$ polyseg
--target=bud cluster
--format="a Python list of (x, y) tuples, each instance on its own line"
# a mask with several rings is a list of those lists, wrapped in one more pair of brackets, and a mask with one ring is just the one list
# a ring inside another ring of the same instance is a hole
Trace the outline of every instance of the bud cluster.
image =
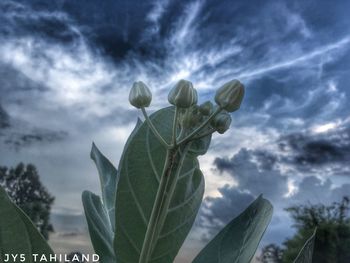
[[(244, 95), (244, 86), (237, 80), (233, 80), (225, 84), (216, 91), (215, 98), (216, 106), (209, 100), (197, 106), (198, 95), (191, 82), (186, 80), (180, 80), (171, 90), (168, 95), (168, 99), (169, 103), (175, 106), (174, 133), (181, 129), (180, 135), (174, 134), (174, 147), (176, 144), (176, 138), (180, 139), (179, 143), (191, 140), (191, 138), (197, 138), (208, 134), (208, 130), (212, 133), (216, 131), (221, 134), (228, 130), (232, 121), (230, 113), (239, 109)], [(144, 108), (149, 106), (152, 99), (152, 95), (149, 88), (143, 82), (139, 81), (134, 83), (129, 95), (129, 100), (131, 104), (137, 108), (141, 108), (148, 123), (156, 136), (161, 137), (154, 127), (147, 115)], [(163, 138), (159, 138), (167, 146), (171, 146), (166, 143)], [(206, 132), (202, 133), (204, 129)], [(181, 139), (182, 136), (186, 137)]]

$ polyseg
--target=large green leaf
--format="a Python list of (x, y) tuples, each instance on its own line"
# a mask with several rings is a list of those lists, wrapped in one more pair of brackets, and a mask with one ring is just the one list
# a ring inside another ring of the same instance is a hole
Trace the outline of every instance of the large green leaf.
[(93, 143), (90, 155), (92, 160), (95, 162), (99, 175), (101, 186), (102, 197), (103, 203), (107, 210), (113, 230), (115, 223), (115, 198), (116, 186), (118, 178), (118, 174), (116, 169), (113, 165), (99, 150), (94, 143)]
[[(90, 156), (95, 162), (99, 175), (103, 200), (99, 196), (85, 190), (82, 195), (82, 199), (86, 218), (92, 243), (95, 250), (100, 256), (100, 261), (103, 263), (109, 263), (116, 262), (113, 246), (115, 221), (115, 198), (118, 181), (118, 175), (117, 171), (110, 161), (101, 153), (94, 143), (93, 143)], [(138, 119), (137, 123), (126, 144), (128, 144), (130, 139), (131, 139), (140, 126), (142, 122)]]
[(113, 243), (114, 233), (106, 209), (102, 203), (100, 197), (88, 191), (84, 191), (82, 195), (82, 199), (89, 230), (91, 240), (95, 251), (100, 257), (100, 262), (107, 263), (115, 263), (115, 256), (113, 247)]
[[(31, 221), (24, 213), (21, 209), (11, 202), (4, 189), (0, 186), (0, 263), (4, 262), (5, 259), (4, 254), (25, 254), (26, 258), (25, 262), (32, 263), (34, 261), (31, 255), (35, 254), (45, 255), (48, 260), (54, 253), (45, 240)], [(15, 262), (20, 262), (18, 258)]]
[[(84, 207), (86, 219), (88, 224), (91, 241), (95, 250), (100, 256), (100, 261), (104, 263), (112, 263), (116, 262), (113, 246), (115, 219), (115, 197), (119, 175), (112, 163), (101, 153), (93, 142), (90, 155), (92, 160), (95, 162), (100, 179), (102, 196), (102, 201), (99, 196), (94, 194), (89, 191), (84, 191), (82, 195), (82, 199)], [(128, 144), (130, 140), (141, 125), (142, 122), (138, 118), (137, 123), (126, 144)]]
[(273, 208), (269, 201), (259, 196), (250, 206), (237, 217), (234, 219), (217, 234), (214, 238), (198, 255), (192, 263), (249, 263), (254, 255), (260, 241), (271, 219)]
[[(117, 262), (139, 262), (140, 254), (145, 245), (152, 247), (152, 252), (147, 258), (146, 262), (159, 263), (172, 262), (178, 252), (192, 225), (200, 205), (204, 190), (204, 181), (196, 156), (205, 152), (209, 144), (210, 136), (203, 138), (202, 143), (193, 144), (184, 156), (181, 170), (178, 178), (173, 174), (167, 178), (166, 191), (165, 195), (170, 201), (168, 206), (163, 210), (165, 214), (163, 224), (157, 225), (156, 236), (151, 244), (144, 242), (147, 229), (158, 189), (160, 184), (162, 172), (166, 158), (166, 149), (156, 138), (146, 123), (143, 123), (130, 140), (126, 146), (118, 168), (120, 176), (118, 186), (116, 200), (116, 226), (115, 251), (117, 258)], [(174, 108), (170, 107), (156, 112), (150, 118), (161, 135), (169, 142), (171, 138), (171, 129), (174, 116)], [(173, 161), (178, 166), (179, 158)]]
[[(114, 166), (101, 152), (93, 142), (90, 157), (94, 161), (99, 174), (102, 196), (103, 205), (107, 210), (109, 216), (113, 231), (115, 226), (115, 211), (116, 189), (118, 182), (119, 176), (117, 170)], [(128, 145), (131, 139), (142, 124), (142, 120), (138, 119), (136, 125), (128, 139), (125, 145)]]
[(312, 259), (314, 246), (314, 242), (316, 234), (316, 228), (313, 233), (309, 239), (307, 240), (299, 253), (297, 257), (294, 261), (294, 263), (312, 263)]

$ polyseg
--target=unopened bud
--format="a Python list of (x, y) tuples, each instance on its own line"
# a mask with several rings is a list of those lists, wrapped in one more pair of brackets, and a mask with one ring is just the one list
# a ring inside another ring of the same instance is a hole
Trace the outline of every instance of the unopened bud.
[(223, 113), (220, 113), (216, 116), (214, 118), (211, 123), (211, 124), (215, 130), (216, 129), (218, 133), (222, 134), (226, 132), (229, 128), (232, 120), (230, 114), (226, 112), (221, 112)]
[(212, 102), (208, 101), (207, 101), (203, 103), (199, 106), (199, 111), (205, 116), (209, 116), (213, 111), (213, 106)]
[(168, 96), (168, 100), (171, 104), (176, 106), (180, 108), (188, 108), (192, 105), (197, 103), (197, 101), (198, 97), (197, 92), (193, 87), (192, 83), (188, 81), (184, 80), (180, 80), (170, 92)]
[(180, 122), (183, 128), (190, 128), (195, 126), (199, 121), (201, 116), (198, 109), (198, 105), (193, 105), (189, 108), (191, 109), (181, 109), (185, 111), (184, 112), (181, 116), (180, 118)]
[(139, 81), (138, 82), (134, 82), (129, 94), (129, 100), (130, 104), (137, 108), (148, 107), (150, 104), (152, 99), (152, 95), (150, 90), (149, 89), (143, 82)]
[(222, 108), (229, 112), (232, 112), (239, 109), (241, 103), (244, 96), (244, 86), (237, 80), (233, 80), (229, 82), (228, 82), (218, 89), (215, 96), (215, 100), (218, 105)]

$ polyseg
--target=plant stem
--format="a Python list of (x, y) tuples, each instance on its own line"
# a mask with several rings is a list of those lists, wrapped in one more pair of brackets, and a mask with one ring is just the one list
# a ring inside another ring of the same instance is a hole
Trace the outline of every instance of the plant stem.
[(165, 162), (162, 173), (160, 182), (151, 214), (143, 243), (142, 249), (140, 254), (139, 263), (148, 263), (152, 248), (152, 241), (155, 231), (157, 227), (158, 216), (162, 205), (162, 201), (163, 197), (166, 193), (166, 189), (168, 174), (172, 169), (174, 154), (177, 154), (173, 150), (169, 150), (168, 148), (167, 152)]
[[(152, 240), (152, 252), (157, 242), (162, 229), (166, 219), (169, 206), (173, 196), (177, 183), (177, 181), (184, 163), (190, 144), (189, 144), (187, 145), (186, 145), (182, 153), (181, 152), (181, 157), (179, 162), (177, 165), (176, 170), (174, 176), (167, 176), (168, 178), (166, 186), (167, 192), (166, 190), (166, 195), (163, 196), (159, 212), (157, 219), (157, 227), (155, 230)], [(168, 184), (170, 181), (169, 187), (170, 188), (168, 188)]]
[(217, 130), (213, 129), (211, 129), (197, 136), (193, 137), (190, 141), (200, 139), (215, 132)]
[(206, 120), (197, 128), (193, 131), (187, 136), (178, 142), (178, 145), (182, 144), (188, 141), (202, 129), (219, 113), (223, 110), (222, 109), (220, 106), (219, 108), (217, 108), (215, 112)]
[(184, 133), (184, 129), (182, 127), (180, 131), (180, 132), (177, 138), (177, 140), (180, 140)]
[(146, 111), (144, 107), (141, 108), (141, 109), (146, 121), (153, 133), (166, 148), (169, 149), (171, 147), (164, 139), (159, 133), (156, 128), (155, 128)]
[[(178, 135), (176, 140), (179, 141), (185, 134), (185, 127), (184, 129), (183, 125), (181, 125), (181, 129), (180, 130), (179, 135)], [(183, 113), (183, 118), (187, 118), (188, 112), (189, 112), (189, 108), (187, 108)]]
[(175, 106), (175, 110), (173, 124), (172, 142), (172, 147), (176, 147), (177, 130), (177, 126), (178, 112), (178, 107)]

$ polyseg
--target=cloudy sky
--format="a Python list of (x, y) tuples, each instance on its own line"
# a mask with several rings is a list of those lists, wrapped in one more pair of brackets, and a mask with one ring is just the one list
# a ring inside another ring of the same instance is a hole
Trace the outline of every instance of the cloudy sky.
[(273, 203), (276, 211), (262, 243), (281, 242), (293, 233), (292, 222), (282, 208), (299, 203), (333, 202), (350, 192), (350, 112), (348, 100), (350, 95), (350, 21), (348, 17), (350, 1), (216, 1), (212, 0), (94, 1), (35, 0), (19, 1), (1, 0), (0, 8), (0, 165), (12, 166), (21, 161), (34, 163), (38, 168), (43, 182), (56, 198), (53, 210), (53, 219), (57, 230), (52, 242), (57, 251), (90, 249), (83, 217), (80, 196), (84, 188), (99, 193), (99, 184), (97, 174), (89, 155), (92, 140), (117, 165), (124, 144), (139, 115), (127, 102), (128, 92), (134, 80), (142, 80), (151, 87), (154, 99), (150, 111), (166, 105), (167, 91), (181, 78), (191, 80), (198, 90), (201, 102), (212, 98), (217, 88), (227, 81), (236, 78), (246, 85), (246, 97), (240, 110), (232, 114), (233, 121), (231, 129), (222, 136), (215, 136), (208, 154), (200, 158), (206, 181), (206, 197), (190, 237), (178, 256), (177, 262), (187, 262), (206, 241), (261, 193)]

